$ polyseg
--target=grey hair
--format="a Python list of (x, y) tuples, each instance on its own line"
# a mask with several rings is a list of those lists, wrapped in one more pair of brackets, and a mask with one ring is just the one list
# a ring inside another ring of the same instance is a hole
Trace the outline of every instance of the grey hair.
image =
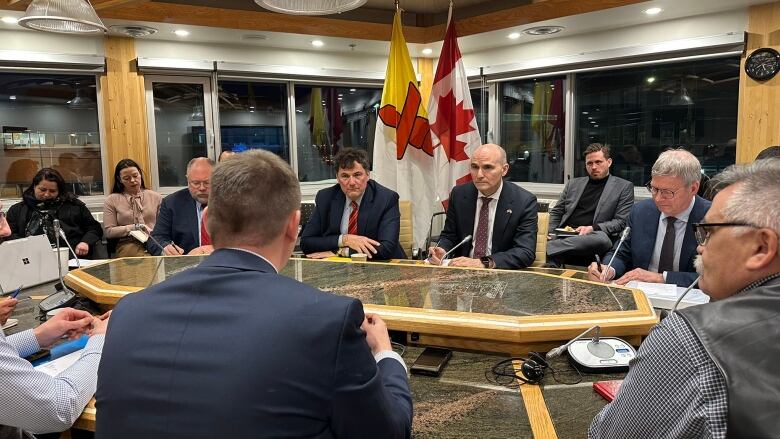
[(214, 160), (210, 158), (206, 157), (195, 157), (188, 162), (186, 170), (188, 175), (191, 169), (197, 162), (205, 160), (209, 165), (213, 167), (215, 164)]
[(651, 176), (669, 176), (682, 178), (685, 184), (689, 186), (696, 182), (699, 182), (701, 178), (701, 166), (699, 160), (691, 153), (683, 149), (672, 149), (661, 153), (652, 168)]
[(298, 179), (290, 166), (277, 155), (263, 150), (252, 150), (241, 153), (243, 158), (226, 160), (217, 165), (212, 173), (207, 226), (213, 242), (220, 247), (242, 244), (261, 246), (267, 245), (282, 234), (291, 213), (300, 209), (301, 196)]
[(756, 161), (748, 164), (730, 166), (714, 177), (711, 184), (717, 190), (722, 190), (729, 186), (736, 185), (733, 194), (726, 204), (723, 213), (728, 222), (742, 222), (762, 228), (770, 228), (780, 235), (780, 158), (771, 158)]

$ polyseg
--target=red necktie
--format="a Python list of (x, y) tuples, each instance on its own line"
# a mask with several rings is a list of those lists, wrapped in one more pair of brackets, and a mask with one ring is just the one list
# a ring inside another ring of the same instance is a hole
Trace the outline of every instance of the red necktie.
[(348, 228), (348, 234), (357, 235), (358, 231), (358, 206), (355, 201), (351, 201), (351, 212), (349, 217)]
[(200, 233), (201, 231), (201, 245), (210, 245), (211, 243), (210, 237), (207, 231), (206, 227), (207, 213), (204, 211), (201, 218)]

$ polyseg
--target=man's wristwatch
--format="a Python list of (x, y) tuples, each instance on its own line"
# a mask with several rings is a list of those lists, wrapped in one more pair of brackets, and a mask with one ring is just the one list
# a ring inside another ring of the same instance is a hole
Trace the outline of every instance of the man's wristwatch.
[(495, 263), (492, 257), (490, 256), (484, 256), (480, 258), (481, 263), (483, 264), (484, 268), (491, 268), (489, 269), (495, 268)]

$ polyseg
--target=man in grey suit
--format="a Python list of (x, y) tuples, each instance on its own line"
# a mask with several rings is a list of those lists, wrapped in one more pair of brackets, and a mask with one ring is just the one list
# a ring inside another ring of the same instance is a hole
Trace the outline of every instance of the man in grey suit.
[[(584, 155), (588, 177), (580, 177), (569, 180), (565, 186), (560, 198), (550, 212), (547, 257), (550, 262), (557, 265), (565, 261), (574, 259), (591, 258), (595, 254), (601, 255), (607, 252), (625, 227), (626, 221), (634, 202), (633, 183), (609, 174), (612, 161), (609, 147), (598, 143), (593, 143), (586, 148)], [(573, 228), (578, 235), (554, 239), (556, 228), (567, 227)]]

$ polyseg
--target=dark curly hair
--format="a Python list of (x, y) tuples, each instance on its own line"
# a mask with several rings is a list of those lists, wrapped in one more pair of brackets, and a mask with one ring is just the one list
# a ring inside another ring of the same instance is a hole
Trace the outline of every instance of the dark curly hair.
[(24, 195), (28, 195), (34, 198), (35, 196), (35, 187), (43, 180), (54, 182), (57, 184), (58, 190), (58, 198), (64, 201), (68, 201), (76, 199), (76, 195), (71, 190), (68, 184), (64, 180), (61, 174), (56, 170), (52, 168), (43, 168), (37, 172), (33, 178), (30, 186), (25, 190)]

